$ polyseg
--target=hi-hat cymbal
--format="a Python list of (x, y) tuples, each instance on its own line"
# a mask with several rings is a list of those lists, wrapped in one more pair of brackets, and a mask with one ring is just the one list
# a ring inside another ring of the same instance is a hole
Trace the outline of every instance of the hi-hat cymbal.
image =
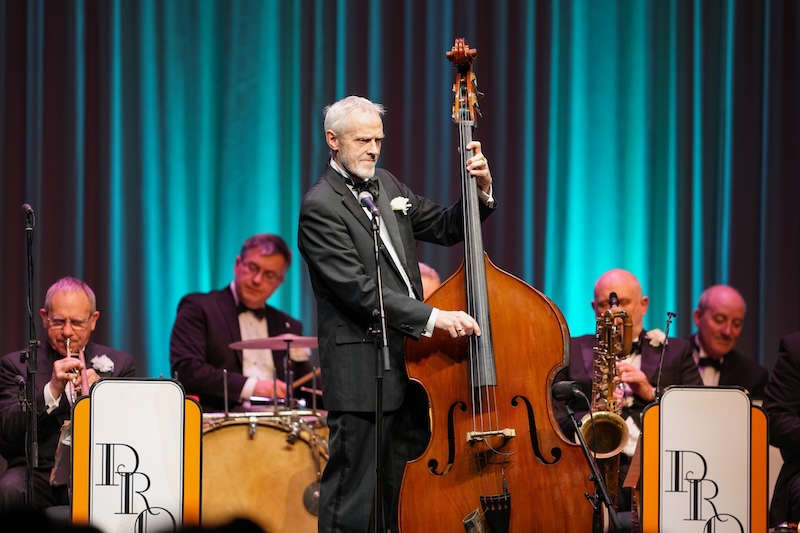
[(261, 349), (284, 350), (288, 347), (291, 348), (316, 348), (318, 344), (316, 337), (305, 337), (296, 335), (289, 333), (279, 335), (265, 338), (245, 340), (232, 343), (228, 346), (233, 349)]

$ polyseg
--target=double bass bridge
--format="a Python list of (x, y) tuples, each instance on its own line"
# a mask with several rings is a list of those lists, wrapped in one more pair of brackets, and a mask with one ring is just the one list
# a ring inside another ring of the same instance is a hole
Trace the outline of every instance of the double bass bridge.
[(466, 433), (466, 443), (473, 444), (479, 442), (486, 442), (492, 438), (501, 438), (504, 440), (508, 440), (516, 436), (516, 431), (512, 428), (504, 428), (500, 429), (487, 431), (470, 431)]

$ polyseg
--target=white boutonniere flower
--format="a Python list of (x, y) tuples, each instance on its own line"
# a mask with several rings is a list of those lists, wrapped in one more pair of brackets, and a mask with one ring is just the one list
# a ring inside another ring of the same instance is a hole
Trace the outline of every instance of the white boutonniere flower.
[(90, 360), (92, 367), (99, 372), (102, 373), (112, 372), (114, 368), (114, 363), (106, 354), (102, 354), (94, 357)]
[(654, 329), (648, 331), (645, 336), (649, 340), (649, 344), (654, 347), (657, 347), (663, 344), (666, 338), (665, 334), (662, 330), (658, 329)]
[(393, 211), (401, 211), (403, 215), (407, 215), (408, 211), (411, 207), (410, 200), (406, 197), (399, 196), (391, 199), (390, 205)]

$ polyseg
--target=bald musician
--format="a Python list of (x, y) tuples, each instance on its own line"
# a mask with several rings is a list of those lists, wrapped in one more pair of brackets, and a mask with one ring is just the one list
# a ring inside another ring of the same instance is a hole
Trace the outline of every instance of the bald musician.
[[(658, 377), (661, 352), (665, 339), (664, 332), (658, 329), (644, 330), (643, 320), (649, 305), (649, 297), (644, 295), (638, 279), (629, 270), (613, 269), (603, 274), (596, 282), (591, 306), (596, 316), (602, 315), (609, 307), (609, 294), (614, 291), (619, 299), (619, 306), (628, 313), (633, 323), (632, 336), (634, 342), (630, 358), (617, 365), (619, 379), (623, 384), (624, 403), (623, 416), (631, 431), (631, 440), (625, 450), (625, 454), (632, 455), (641, 425), (640, 416), (644, 407), (656, 398), (656, 385), (662, 389), (667, 386), (677, 384), (702, 385), (689, 343), (682, 339), (670, 337), (665, 353), (659, 383)], [(594, 334), (571, 338), (569, 366), (560, 372), (556, 380), (575, 380), (587, 396), (591, 398)], [(573, 435), (574, 429), (564, 415), (559, 413), (562, 428), (567, 435)], [(582, 417), (587, 411), (585, 407), (578, 415)]]
[(741, 386), (748, 390), (753, 398), (762, 400), (768, 376), (767, 371), (756, 361), (735, 348), (744, 325), (746, 306), (744, 298), (735, 288), (727, 285), (714, 285), (703, 291), (693, 315), (697, 333), (691, 337), (694, 359), (705, 386)]

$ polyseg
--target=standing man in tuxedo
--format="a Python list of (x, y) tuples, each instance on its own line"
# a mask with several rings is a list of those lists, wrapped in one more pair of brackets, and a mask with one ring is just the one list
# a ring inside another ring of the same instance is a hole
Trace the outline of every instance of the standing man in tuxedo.
[(727, 385), (743, 386), (756, 399), (762, 399), (768, 376), (767, 371), (752, 358), (734, 349), (743, 327), (746, 310), (746, 304), (740, 293), (734, 288), (727, 285), (715, 285), (708, 288), (702, 293), (693, 316), (698, 331), (691, 339), (693, 347), (693, 356), (704, 385), (708, 386)]
[[(453, 338), (480, 334), (480, 326), (464, 311), (435, 309), (421, 301), (423, 291), (416, 251), (417, 240), (449, 245), (463, 240), (463, 221), (461, 201), (446, 208), (418, 195), (384, 169), (376, 168), (384, 137), (382, 119), (383, 107), (362, 97), (350, 96), (329, 106), (325, 111), (324, 130), (331, 157), (327, 169), (305, 197), (300, 211), (299, 248), (306, 261), (317, 303), (319, 347), (330, 433), (330, 459), (323, 474), (320, 496), (319, 532), (365, 532), (369, 529), (375, 489), (375, 399), (376, 343), (369, 330), (374, 323), (373, 312), (377, 308), (376, 269), (369, 212), (359, 204), (358, 191), (370, 190), (380, 211), (381, 244), (380, 257), (391, 369), (383, 374), (384, 439), (381, 446), (385, 468), (384, 515), (388, 528), (396, 529), (398, 492), (404, 461), (391, 451), (392, 436), (409, 431), (405, 400), (407, 383), (403, 355), (403, 339), (431, 335), (435, 327), (448, 332)], [(481, 215), (484, 219), (493, 209), (490, 168), (478, 142), (471, 142), (466, 148), (474, 152), (467, 162), (467, 170), (475, 178), (481, 200)]]
[[(602, 315), (609, 307), (609, 294), (616, 291), (620, 306), (631, 317), (633, 346), (630, 358), (617, 364), (619, 378), (623, 385), (623, 417), (626, 421), (631, 434), (630, 440), (624, 451), (629, 457), (633, 454), (641, 425), (640, 419), (643, 408), (656, 398), (656, 385), (662, 390), (666, 386), (679, 384), (692, 385), (702, 385), (688, 341), (677, 338), (670, 338), (665, 351), (660, 381), (658, 377), (661, 352), (665, 339), (664, 332), (659, 329), (643, 330), (643, 320), (649, 304), (649, 298), (644, 295), (638, 279), (631, 273), (622, 269), (613, 269), (603, 274), (594, 285), (594, 296), (591, 305), (596, 316)], [(579, 383), (584, 393), (590, 398), (592, 377), (594, 334), (571, 338), (569, 366), (561, 371), (556, 379), (573, 380)], [(571, 435), (574, 431), (565, 415), (558, 413), (565, 433)], [(583, 416), (586, 410), (577, 414)]]
[(764, 407), (768, 417), (770, 444), (779, 448), (784, 462), (775, 485), (769, 516), (769, 526), (775, 526), (783, 522), (800, 523), (800, 330), (781, 338), (779, 345), (779, 353), (765, 389)]
[[(291, 252), (282, 238), (271, 234), (255, 234), (244, 242), (234, 265), (234, 279), (227, 287), (207, 293), (195, 293), (185, 296), (179, 303), (170, 341), (170, 358), (172, 374), (182, 383), (188, 395), (197, 395), (205, 411), (220, 411), (224, 409), (224, 370), (228, 370), (227, 379), (229, 401), (241, 408), (246, 408), (252, 396), (267, 397), (282, 397), (286, 392), (284, 365), (285, 350), (234, 350), (228, 345), (241, 340), (257, 339), (287, 333), (302, 334), (302, 326), (299, 321), (265, 303), (284, 280), (291, 262)], [(305, 349), (292, 349), (290, 355), (296, 377), (310, 373), (309, 351)], [(277, 391), (273, 390), (273, 376), (277, 376)]]
[[(135, 375), (135, 363), (130, 355), (90, 341), (100, 314), (96, 307), (95, 294), (86, 282), (72, 277), (65, 277), (55, 282), (47, 291), (44, 306), (40, 311), (43, 327), (47, 333), (47, 342), (40, 344), (37, 353), (37, 370), (34, 395), (39, 416), (38, 421), (39, 467), (34, 472), (34, 492), (31, 503), (38, 508), (69, 504), (67, 490), (70, 452), (65, 447), (59, 455), (67, 462), (55, 469), (56, 453), (64, 423), (70, 420), (72, 405), (77, 397), (89, 391), (80, 391), (80, 381), (75, 379), (77, 371), (86, 372), (89, 386), (103, 377), (127, 377)], [(28, 414), (22, 411), (19, 400), (21, 379), (24, 384), (28, 364), (20, 362), (20, 352), (13, 352), (0, 359), (0, 451), (8, 459), (9, 469), (0, 476), (0, 510), (24, 504), (26, 488), (26, 461), (25, 438)], [(87, 369), (77, 357), (66, 357), (68, 338), (70, 342), (70, 354), (84, 353)]]

